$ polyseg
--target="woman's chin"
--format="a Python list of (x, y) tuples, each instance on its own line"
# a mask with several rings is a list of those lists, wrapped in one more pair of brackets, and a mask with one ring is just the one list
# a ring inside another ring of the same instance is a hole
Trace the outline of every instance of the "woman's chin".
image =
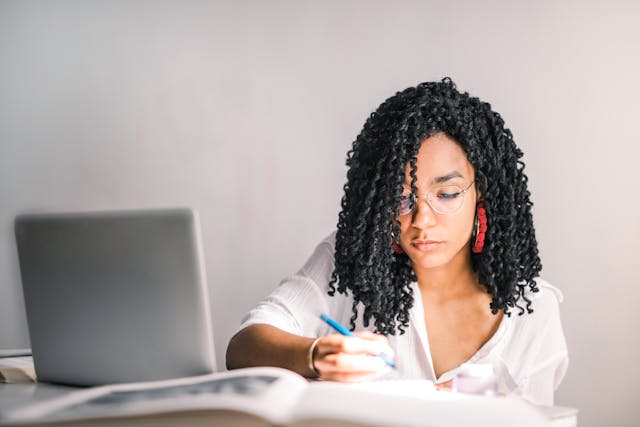
[(418, 267), (424, 269), (430, 269), (439, 267), (447, 264), (450, 259), (446, 254), (440, 253), (436, 253), (416, 251), (412, 251), (408, 254), (413, 264)]
[(452, 263), (458, 265), (466, 265), (466, 261), (470, 263), (470, 250), (468, 244), (461, 246), (458, 250), (454, 245), (449, 242), (445, 242), (434, 247), (426, 248), (429, 250), (421, 250), (412, 245), (407, 253), (412, 262), (413, 266), (424, 270), (438, 268), (445, 266)]

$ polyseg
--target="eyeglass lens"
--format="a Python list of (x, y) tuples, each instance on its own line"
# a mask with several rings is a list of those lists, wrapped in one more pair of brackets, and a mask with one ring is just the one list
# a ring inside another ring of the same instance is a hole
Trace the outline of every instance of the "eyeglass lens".
[[(426, 194), (420, 196), (425, 197), (432, 208), (437, 212), (443, 214), (448, 214), (456, 212), (462, 206), (463, 198), (463, 194), (462, 189), (456, 186), (441, 186)], [(417, 204), (417, 196), (412, 193), (406, 193), (401, 196), (397, 211), (399, 215), (405, 215), (414, 210)]]

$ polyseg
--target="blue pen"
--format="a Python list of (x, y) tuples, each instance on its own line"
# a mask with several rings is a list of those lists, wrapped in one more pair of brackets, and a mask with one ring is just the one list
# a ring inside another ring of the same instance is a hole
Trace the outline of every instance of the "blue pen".
[[(341, 334), (345, 336), (354, 337), (358, 338), (354, 333), (347, 329), (343, 326), (325, 314), (321, 314), (320, 317), (323, 320), (328, 324), (335, 329)], [(379, 353), (377, 356), (381, 358), (389, 367), (395, 368), (395, 363), (391, 360), (383, 353)]]

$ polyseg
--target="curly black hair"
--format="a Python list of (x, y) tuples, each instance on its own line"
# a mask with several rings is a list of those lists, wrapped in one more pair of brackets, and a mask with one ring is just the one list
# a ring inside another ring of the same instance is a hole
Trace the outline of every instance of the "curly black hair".
[(396, 208), (400, 199), (407, 163), (411, 168), (411, 188), (416, 192), (416, 157), (422, 142), (432, 135), (442, 132), (452, 138), (462, 147), (475, 171), (476, 186), (482, 195), (486, 210), (488, 228), (483, 252), (471, 254), (472, 265), (481, 283), (493, 297), (489, 307), (494, 315), (500, 310), (510, 317), (510, 307), (516, 307), (520, 315), (533, 312), (530, 300), (524, 295), (527, 287), (533, 292), (539, 291), (534, 278), (540, 274), (541, 266), (531, 211), (532, 204), (522, 160), (523, 153), (515, 144), (511, 133), (498, 113), (493, 111), (490, 104), (457, 90), (455, 83), (448, 77), (439, 82), (425, 82), (397, 93), (385, 101), (370, 115), (347, 155), (348, 172), (337, 227), (335, 251), (335, 266), (329, 285), (329, 295), (352, 293), (353, 299), (351, 329), (355, 328), (359, 303), (364, 304), (363, 323), (366, 328), (373, 317), (376, 333), (395, 335), (397, 329), (402, 335), (409, 324), (409, 311), (415, 301), (410, 282), (417, 280), (408, 255), (394, 253), (391, 243), (392, 234), (399, 235), (399, 222), (396, 218)]

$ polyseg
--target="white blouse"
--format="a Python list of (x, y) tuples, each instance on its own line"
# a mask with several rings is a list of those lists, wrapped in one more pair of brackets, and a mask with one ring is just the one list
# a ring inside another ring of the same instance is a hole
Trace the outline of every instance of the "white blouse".
[[(559, 305), (563, 298), (561, 291), (540, 278), (536, 279), (539, 289), (537, 293), (528, 292), (526, 297), (532, 301), (533, 313), (519, 316), (516, 308), (510, 317), (504, 315), (496, 332), (467, 362), (492, 364), (499, 381), (499, 393), (518, 395), (538, 405), (553, 405), (553, 395), (565, 375), (569, 362), (566, 344), (560, 318)], [(327, 294), (329, 281), (334, 268), (335, 231), (319, 244), (310, 258), (298, 273), (283, 279), (279, 286), (244, 317), (240, 329), (253, 324), (268, 324), (293, 334), (309, 337), (317, 337), (335, 333), (318, 315), (325, 313), (348, 327), (352, 313), (352, 296), (336, 293), (333, 298)], [(425, 326), (421, 296), (416, 282), (411, 284), (415, 301), (411, 309), (409, 326), (402, 335), (387, 336), (395, 353), (396, 367), (384, 379), (427, 379), (437, 383), (449, 381), (456, 375), (460, 367), (448, 371), (436, 378), (431, 356), (427, 331)], [(373, 330), (374, 326), (363, 328), (362, 319), (358, 318), (355, 330)], [(363, 313), (361, 305), (357, 313)]]

